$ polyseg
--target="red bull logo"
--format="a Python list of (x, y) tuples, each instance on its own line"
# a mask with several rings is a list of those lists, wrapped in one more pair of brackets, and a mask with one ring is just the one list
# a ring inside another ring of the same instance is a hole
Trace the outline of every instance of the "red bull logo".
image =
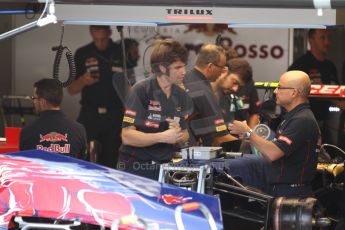
[(66, 144), (63, 146), (58, 145), (60, 144), (51, 144), (50, 146), (46, 147), (42, 145), (37, 145), (36, 148), (37, 150), (41, 150), (50, 152), (63, 153), (68, 153), (66, 154), (70, 153), (70, 144)]
[(50, 133), (43, 135), (40, 134), (40, 142), (57, 142), (61, 141), (68, 142), (68, 134), (63, 134), (65, 135), (55, 132), (50, 132)]
[(187, 202), (187, 201), (192, 199), (192, 197), (187, 197), (183, 198), (182, 196), (176, 196), (169, 194), (165, 194), (161, 196), (161, 198), (164, 202), (166, 204), (170, 205), (177, 204), (181, 204)]

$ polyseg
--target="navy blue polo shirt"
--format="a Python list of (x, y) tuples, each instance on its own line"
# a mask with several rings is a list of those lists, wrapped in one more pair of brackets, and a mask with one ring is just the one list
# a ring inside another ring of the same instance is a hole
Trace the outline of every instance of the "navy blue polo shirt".
[(212, 90), (210, 83), (205, 77), (202, 73), (195, 69), (193, 69), (187, 73), (184, 82), (185, 87), (188, 94), (192, 99), (194, 104), (194, 109), (192, 117), (192, 121), (190, 123), (192, 132), (196, 136), (201, 138), (203, 142), (203, 145), (210, 146), (214, 137), (217, 136), (221, 136), (225, 135), (229, 133), (225, 124), (222, 110), (220, 107), (219, 102), (216, 96)]
[(320, 131), (314, 116), (310, 109), (309, 103), (304, 103), (299, 105), (289, 112), (284, 115), (284, 119), (277, 128), (276, 137), (273, 142), (284, 152), (284, 156), (281, 158), (271, 163), (268, 169), (268, 182), (271, 184), (310, 184), (316, 172), (317, 160), (317, 155), (316, 151), (317, 145), (320, 140)]
[(74, 157), (84, 157), (86, 146), (86, 133), (84, 127), (79, 123), (67, 118), (61, 110), (48, 110), (40, 113), (40, 117), (23, 128), (20, 137), (20, 150), (28, 150), (35, 149), (58, 153)]
[(243, 103), (243, 107), (238, 109), (235, 114), (235, 119), (238, 120), (248, 120), (249, 116), (253, 114), (259, 114), (261, 105), (258, 95), (258, 94), (253, 81), (251, 81), (251, 82), (245, 85), (240, 87), (238, 91), (237, 90), (236, 95), (240, 97)]
[[(339, 84), (337, 76), (337, 71), (335, 65), (329, 60), (320, 61), (316, 59), (310, 51), (295, 61), (287, 70), (300, 70), (308, 74), (313, 85), (314, 84)], [(310, 102), (311, 108), (317, 120), (324, 121), (327, 117), (328, 113), (328, 109), (331, 104), (328, 100), (321, 100), (317, 98), (310, 98)]]
[(81, 99), (80, 103), (82, 106), (95, 108), (100, 107), (105, 107), (109, 109), (118, 109), (122, 110), (123, 106), (120, 95), (120, 92), (117, 92), (113, 85), (113, 74), (115, 73), (114, 68), (119, 66), (118, 60), (121, 51), (120, 47), (115, 44), (110, 40), (109, 46), (106, 50), (102, 51), (98, 50), (94, 43), (92, 42), (82, 47), (77, 50), (74, 57), (75, 61), (77, 74), (77, 78), (81, 77), (87, 70), (87, 64), (89, 60), (93, 60), (96, 64), (100, 75), (99, 81), (94, 84), (89, 86), (85, 86), (82, 90), (81, 95)]
[[(135, 84), (131, 90), (125, 104), (125, 110), (122, 127), (136, 126), (136, 130), (146, 133), (155, 133), (162, 132), (168, 129), (169, 125), (166, 120), (167, 118), (178, 119), (182, 129), (186, 129), (186, 125), (185, 118), (191, 113), (193, 104), (190, 98), (183, 89), (175, 85), (172, 85), (171, 94), (169, 99), (160, 87), (156, 78), (157, 77), (150, 77)], [(146, 147), (136, 147), (125, 145), (120, 146), (120, 152), (132, 155), (136, 160), (143, 161), (148, 161), (165, 162), (171, 160), (173, 152), (174, 152), (176, 147), (174, 145), (165, 143), (160, 143)]]

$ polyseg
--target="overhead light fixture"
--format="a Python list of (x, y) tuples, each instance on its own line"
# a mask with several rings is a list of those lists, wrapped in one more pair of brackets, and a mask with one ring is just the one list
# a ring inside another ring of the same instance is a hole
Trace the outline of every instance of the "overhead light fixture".
[(229, 29), (230, 28), (283, 28), (281, 29), (290, 28), (307, 28), (320, 29), (324, 29), (328, 27), (326, 25), (322, 25), (304, 24), (273, 24), (275, 23), (269, 24), (265, 24), (247, 23), (232, 23), (228, 24)]
[(160, 23), (150, 22), (130, 21), (107, 21), (99, 20), (101, 21), (93, 20), (63, 20), (63, 24), (76, 25), (113, 25), (132, 26), (142, 26), (151, 27), (155, 27)]
[[(131, 5), (90, 5), (62, 4), (58, 3), (56, 6), (56, 15), (59, 21), (64, 21), (69, 24), (96, 24), (116, 24), (131, 25), (135, 24), (144, 26), (161, 23), (192, 23), (235, 24), (241, 24), (237, 27), (243, 27), (245, 23), (250, 28), (254, 24), (258, 27), (293, 28), (324, 28), (329, 25), (335, 25), (341, 23), (338, 18), (337, 11), (325, 8), (321, 6), (315, 9), (271, 8), (247, 8), (205, 7), (198, 7), (196, 12), (194, 7), (173, 7), (162, 5), (163, 6)], [(316, 9), (323, 9), (323, 16), (317, 16)]]
[(0, 14), (32, 14), (35, 12), (32, 10), (0, 10)]
[(323, 9), (329, 9), (333, 8), (331, 6), (331, 0), (313, 0), (313, 4), (315, 8), (316, 10), (317, 8), (317, 16), (321, 17), (322, 15), (323, 17)]
[(331, 0), (313, 0), (313, 4), (315, 9), (332, 9), (331, 2)]

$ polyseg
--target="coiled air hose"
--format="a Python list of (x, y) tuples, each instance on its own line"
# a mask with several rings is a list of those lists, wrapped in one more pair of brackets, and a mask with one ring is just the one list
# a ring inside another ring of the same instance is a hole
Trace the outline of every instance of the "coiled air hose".
[[(71, 84), (71, 83), (76, 77), (76, 69), (73, 55), (72, 53), (67, 47), (63, 46), (61, 44), (58, 46), (52, 47), (52, 50), (56, 52), (53, 69), (53, 78), (57, 80), (61, 85), (62, 87), (66, 87)], [(69, 68), (69, 74), (68, 79), (64, 82), (60, 81), (59, 78), (59, 69), (62, 56), (62, 55), (65, 50), (66, 50), (66, 55), (65, 53), (68, 62)]]

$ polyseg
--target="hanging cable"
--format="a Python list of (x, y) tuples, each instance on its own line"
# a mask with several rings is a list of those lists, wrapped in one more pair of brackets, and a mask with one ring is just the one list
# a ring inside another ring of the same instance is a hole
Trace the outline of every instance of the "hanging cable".
[[(66, 87), (72, 83), (72, 82), (76, 77), (76, 69), (74, 59), (72, 52), (68, 49), (68, 47), (62, 45), (63, 38), (64, 32), (64, 26), (62, 26), (62, 30), (60, 38), (60, 42), (59, 46), (56, 46), (52, 47), (52, 50), (57, 52), (56, 53), (53, 69), (53, 78), (57, 80), (61, 85), (62, 87)], [(59, 69), (62, 56), (62, 55), (65, 50), (66, 52), (66, 57), (68, 62), (69, 68), (69, 74), (68, 78), (65, 82), (61, 82), (59, 79)]]
[(44, 9), (43, 9), (42, 13), (39, 18), (38, 20), (42, 19), (46, 12), (48, 7), (49, 0), (46, 0)]
[(153, 43), (149, 45), (145, 48), (143, 55), (143, 61), (142, 59), (143, 64), (144, 72), (144, 77), (147, 78), (148, 78), (151, 72), (148, 70), (146, 65), (145, 60), (146, 54), (149, 49), (150, 48), (154, 46), (154, 43)]
[(216, 45), (221, 46), (222, 46), (222, 35), (219, 33), (216, 38), (215, 43)]
[(117, 26), (116, 28), (120, 35), (121, 45), (123, 58), (122, 62), (123, 67), (123, 71), (125, 79), (129, 82), (128, 78), (127, 65), (127, 60), (126, 58), (127, 56), (124, 38), (123, 32), (123, 28), (125, 27), (121, 26)]

